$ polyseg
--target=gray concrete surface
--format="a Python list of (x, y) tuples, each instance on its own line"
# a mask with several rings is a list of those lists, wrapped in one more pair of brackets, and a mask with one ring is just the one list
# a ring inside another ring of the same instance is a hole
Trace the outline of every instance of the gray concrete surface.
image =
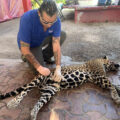
[[(60, 91), (57, 95), (53, 97), (50, 102), (41, 109), (37, 116), (37, 120), (120, 120), (120, 107), (113, 102), (110, 95), (107, 91), (96, 86), (91, 84), (86, 84), (82, 86), (71, 90)], [(82, 61), (102, 56), (107, 55), (112, 59), (116, 61), (120, 61), (120, 35), (119, 33), (120, 23), (112, 23), (90, 24), (74, 24), (73, 16), (73, 12), (70, 13), (66, 12), (65, 15), (66, 20), (62, 23), (62, 27), (67, 33), (67, 38), (65, 42), (62, 47), (62, 52), (64, 56), (62, 56), (63, 62), (67, 66), (69, 61), (70, 64), (78, 64), (74, 61)], [(23, 84), (28, 83), (32, 80), (34, 76), (30, 69), (28, 68), (27, 64), (22, 62), (19, 58), (20, 58), (20, 53), (18, 49), (16, 40), (19, 24), (19, 18), (11, 21), (0, 23), (0, 68), (1, 66), (0, 75), (0, 93), (5, 93), (23, 85)], [(30, 120), (30, 112), (38, 99), (40, 95), (38, 90), (36, 89), (28, 94), (17, 108), (13, 109), (8, 109), (7, 104), (11, 98), (1, 101), (0, 102), (0, 120)], [(120, 84), (120, 71), (117, 73), (109, 74), (109, 79), (112, 83), (116, 84)], [(74, 62), (70, 59), (73, 58)]]
[[(59, 92), (55, 95), (52, 98), (39, 112), (37, 116), (37, 120), (120, 120), (120, 106), (114, 103), (109, 92), (110, 91), (108, 91), (97, 86), (89, 83), (86, 83), (77, 88), (65, 90)], [(34, 77), (34, 76), (33, 72), (29, 69), (28, 65), (20, 60), (12, 59), (13, 60), (7, 59), (0, 59), (0, 93), (6, 93), (16, 89), (17, 88), (24, 85), (25, 84), (30, 82)], [(40, 91), (36, 88), (29, 92), (27, 96), (25, 96), (23, 100), (21, 102), (16, 108), (10, 109), (7, 107), (7, 103), (15, 97), (13, 97), (4, 100), (0, 100), (0, 120), (31, 120), (30, 115), (31, 111), (38, 100), (39, 100), (40, 96)], [(116, 72), (118, 73), (115, 72), (107, 74), (107, 75), (109, 79), (113, 84), (120, 85), (120, 71)]]
[[(62, 47), (62, 53), (63, 55), (71, 57), (74, 61), (85, 61), (94, 58), (100, 57), (106, 55), (107, 55), (112, 59), (118, 61), (120, 61), (120, 31), (119, 33), (120, 27), (120, 23), (104, 23), (84, 24), (75, 24), (74, 21), (74, 12), (73, 10), (69, 11), (68, 10), (64, 10), (63, 13), (65, 17), (65, 19), (62, 23), (62, 28), (67, 34), (67, 38), (65, 42)], [(17, 34), (19, 27), (19, 19), (15, 19), (13, 20), (1, 23), (0, 24), (0, 58), (7, 58), (16, 59), (20, 58), (20, 53), (17, 46), (17, 39), (16, 41)]]

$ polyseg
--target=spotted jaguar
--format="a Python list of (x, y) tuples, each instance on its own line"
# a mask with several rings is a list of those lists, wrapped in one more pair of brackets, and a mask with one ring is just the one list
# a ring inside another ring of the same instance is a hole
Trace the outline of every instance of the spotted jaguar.
[(21, 87), (18, 88), (14, 91), (8, 92), (10, 93), (2, 94), (0, 96), (0, 100), (13, 96), (17, 96), (8, 102), (7, 106), (10, 108), (12, 107), (16, 107), (21, 101), (33, 88), (38, 87), (41, 93), (41, 95), (38, 101), (35, 105), (31, 112), (31, 120), (36, 120), (37, 115), (39, 111), (43, 106), (45, 104), (58, 92), (62, 90), (70, 88), (74, 88), (83, 84), (84, 83), (89, 82), (99, 86), (102, 88), (108, 89), (110, 91), (111, 97), (115, 103), (120, 104), (120, 90), (119, 86), (114, 85), (109, 81), (107, 76), (106, 75), (107, 72), (112, 71), (118, 71), (120, 66), (120, 65), (115, 63), (111, 61), (105, 56), (104, 58), (100, 58), (91, 60), (85, 63), (80, 65), (66, 66), (62, 67), (61, 71), (62, 75), (62, 79), (61, 82), (55, 82), (53, 79), (54, 70), (51, 71), (50, 75), (46, 77), (40, 74), (33, 79), (30, 83), (26, 84)]

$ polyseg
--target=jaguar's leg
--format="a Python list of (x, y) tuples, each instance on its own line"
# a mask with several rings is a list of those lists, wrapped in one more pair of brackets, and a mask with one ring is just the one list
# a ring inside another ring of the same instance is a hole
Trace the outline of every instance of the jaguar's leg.
[(116, 86), (112, 86), (110, 89), (112, 98), (117, 104), (120, 104), (120, 98), (118, 93), (115, 87)]
[(40, 92), (41, 92), (41, 96), (37, 103), (35, 105), (31, 112), (31, 120), (36, 120), (37, 115), (39, 111), (43, 106), (43, 105), (47, 103), (56, 92), (59, 91), (59, 85), (57, 84), (53, 84), (55, 85), (49, 85), (42, 88)]
[[(36, 87), (41, 86), (42, 82), (44, 81), (45, 77), (44, 77), (40, 75), (38, 76), (36, 77), (38, 78), (34, 78), (31, 82), (27, 84), (22, 87), (18, 88), (15, 92), (16, 94), (14, 95), (21, 94), (19, 95), (10, 101), (9, 101), (7, 105), (9, 108), (13, 108), (19, 105), (19, 104), (24, 97), (25, 96), (26, 96), (28, 92), (32, 90), (32, 89)], [(2, 95), (2, 97), (3, 99), (8, 96), (9, 97), (11, 96), (9, 95), (10, 96), (6, 95)], [(11, 93), (7, 93), (10, 94), (14, 92), (9, 92)]]
[(8, 102), (7, 105), (8, 108), (13, 108), (17, 107), (25, 96), (27, 95), (28, 91), (24, 91), (20, 93), (21, 94), (17, 96)]
[(108, 89), (110, 90), (111, 96), (115, 103), (120, 104), (120, 98), (118, 93), (114, 85), (112, 85), (112, 84), (107, 77), (103, 76), (99, 77), (97, 77), (93, 79), (93, 83), (97, 84), (98, 85), (103, 88)]
[(27, 88), (23, 88), (25, 89), (20, 93), (21, 94), (17, 96), (10, 101), (9, 101), (7, 105), (9, 109), (10, 108), (14, 108), (18, 106), (22, 100), (28, 93), (30, 91), (35, 87), (36, 87), (38, 86), (32, 83), (34, 82), (32, 82), (25, 87)]
[(114, 85), (119, 95), (120, 97), (120, 85)]

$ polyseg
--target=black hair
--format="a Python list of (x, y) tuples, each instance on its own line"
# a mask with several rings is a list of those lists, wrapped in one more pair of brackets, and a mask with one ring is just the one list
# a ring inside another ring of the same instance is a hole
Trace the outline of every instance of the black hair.
[(39, 9), (40, 15), (41, 13), (41, 16), (43, 11), (47, 13), (47, 15), (51, 16), (51, 17), (56, 14), (57, 14), (58, 11), (57, 6), (55, 2), (56, 1), (50, 0), (43, 0), (43, 2), (40, 7)]

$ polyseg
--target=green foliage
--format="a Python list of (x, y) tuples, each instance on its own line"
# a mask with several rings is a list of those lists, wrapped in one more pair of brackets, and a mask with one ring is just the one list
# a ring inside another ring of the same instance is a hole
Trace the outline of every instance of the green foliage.
[(61, 3), (65, 4), (66, 2), (66, 0), (56, 0), (57, 3)]
[[(39, 8), (39, 7), (38, 3), (34, 0), (31, 0), (32, 5), (32, 9), (34, 9)], [(38, 0), (40, 4), (44, 1), (42, 0)]]
[[(31, 0), (32, 5), (32, 9), (34, 9), (39, 8), (39, 7), (38, 3), (34, 0)], [(56, 0), (56, 3), (61, 3), (65, 4), (65, 1), (67, 0)], [(42, 0), (38, 0), (40, 4), (44, 1)]]

